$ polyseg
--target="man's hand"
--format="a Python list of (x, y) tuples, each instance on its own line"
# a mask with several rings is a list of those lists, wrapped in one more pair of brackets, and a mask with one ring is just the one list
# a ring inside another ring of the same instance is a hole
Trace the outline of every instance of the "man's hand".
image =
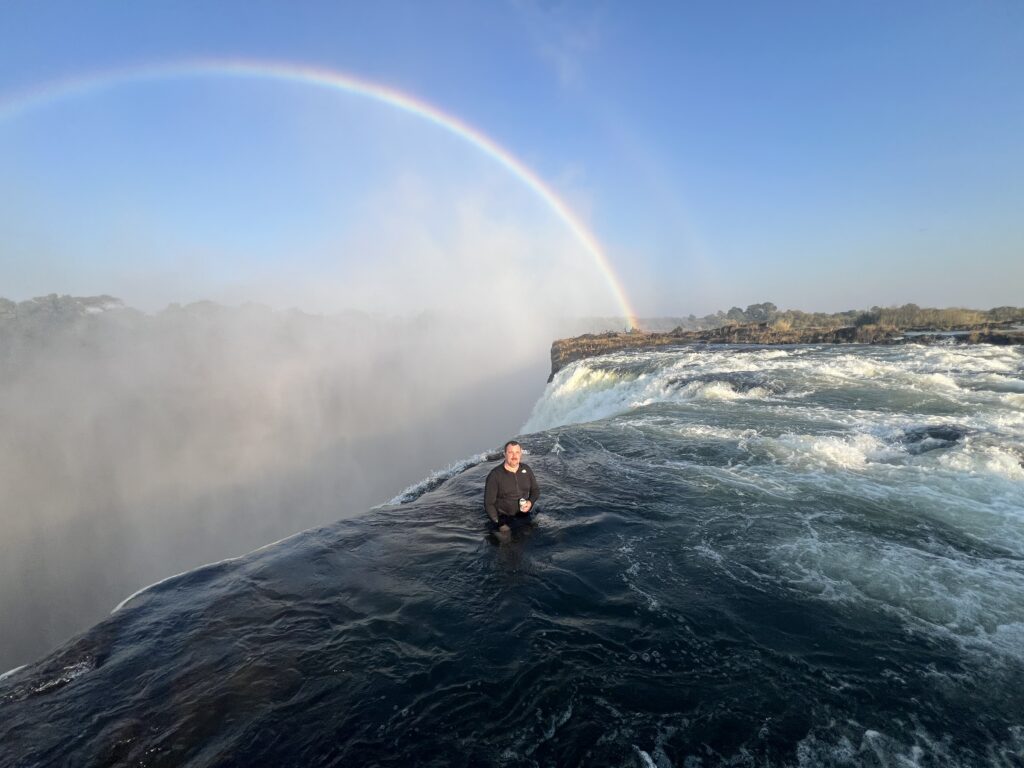
[(526, 499), (525, 504), (525, 508), (521, 511), (525, 512), (529, 512), (532, 508), (532, 501)]

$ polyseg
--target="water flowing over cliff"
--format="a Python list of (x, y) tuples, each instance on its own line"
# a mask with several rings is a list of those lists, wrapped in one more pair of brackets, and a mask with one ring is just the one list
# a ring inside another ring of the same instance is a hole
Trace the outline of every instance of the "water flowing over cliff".
[(481, 504), (483, 480), (498, 454), (474, 456), (357, 518), (302, 533), (259, 551), (166, 580), (131, 598), (106, 620), (49, 656), (0, 680), (0, 765), (333, 765), (940, 766), (1019, 766), (1024, 759), (1024, 359), (1021, 346), (907, 346), (680, 347), (622, 352), (572, 363), (556, 374), (524, 428), (523, 445), (544, 492), (533, 525), (505, 544), (488, 536)]

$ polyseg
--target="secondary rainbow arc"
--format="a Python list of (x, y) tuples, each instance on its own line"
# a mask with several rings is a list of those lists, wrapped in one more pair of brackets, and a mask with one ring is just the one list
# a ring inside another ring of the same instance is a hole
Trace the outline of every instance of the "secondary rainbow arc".
[(525, 185), (554, 212), (593, 259), (620, 309), (632, 327), (639, 327), (636, 316), (623, 288), (598, 240), (561, 197), (536, 173), (506, 149), (485, 134), (454, 116), (426, 102), (400, 91), (333, 70), (289, 63), (228, 59), (198, 59), (99, 72), (48, 82), (0, 100), (0, 123), (51, 102), (74, 96), (80, 96), (129, 82), (197, 76), (236, 76), (291, 82), (338, 90), (370, 98), (419, 117), (458, 136), (495, 160)]

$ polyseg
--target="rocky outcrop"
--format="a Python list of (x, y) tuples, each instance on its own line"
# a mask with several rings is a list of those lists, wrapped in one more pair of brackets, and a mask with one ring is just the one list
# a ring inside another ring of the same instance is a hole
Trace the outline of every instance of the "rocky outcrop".
[(1024, 332), (1020, 331), (1004, 330), (985, 330), (983, 331), (973, 331), (965, 335), (956, 338), (957, 341), (964, 343), (984, 343), (1004, 346), (1009, 345), (1024, 344)]
[(789, 329), (763, 324), (731, 325), (705, 331), (683, 331), (679, 329), (668, 333), (647, 333), (641, 332), (590, 334), (555, 341), (552, 345), (550, 382), (558, 371), (577, 360), (624, 350), (691, 344), (741, 344), (764, 345), (806, 344), (842, 344), (949, 343), (1024, 344), (1024, 332), (1011, 330), (1005, 325), (987, 324), (970, 328), (959, 329), (959, 335), (952, 335), (947, 331), (918, 330), (914, 336), (907, 336), (905, 329), (876, 325)]

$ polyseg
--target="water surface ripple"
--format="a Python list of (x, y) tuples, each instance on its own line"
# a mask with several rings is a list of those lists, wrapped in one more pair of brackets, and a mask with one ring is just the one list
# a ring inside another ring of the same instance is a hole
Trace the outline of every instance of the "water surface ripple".
[(48, 657), (0, 680), (0, 765), (279, 766), (347, 765), (1024, 766), (1024, 355), (998, 347), (906, 347), (894, 348), (808, 347), (753, 349), (684, 348), (585, 360), (560, 372), (534, 410), (523, 441), (544, 493), (534, 525), (502, 545), (486, 536), (481, 507), (483, 480), (495, 457), (475, 457), (356, 520), (306, 532), (237, 560), (215, 564), (160, 583)]

